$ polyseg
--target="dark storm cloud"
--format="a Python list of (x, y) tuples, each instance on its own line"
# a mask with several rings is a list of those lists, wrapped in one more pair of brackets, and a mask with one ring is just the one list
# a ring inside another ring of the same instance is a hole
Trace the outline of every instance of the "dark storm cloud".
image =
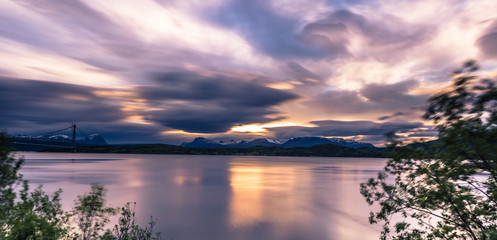
[(494, 20), (490, 26), (485, 30), (483, 35), (476, 41), (476, 45), (478, 46), (480, 51), (483, 55), (484, 56), (491, 59), (497, 59), (497, 20)]
[(157, 74), (155, 77), (159, 86), (145, 87), (139, 87), (137, 90), (142, 96), (150, 100), (172, 100), (170, 99), (193, 101), (200, 101), (204, 103), (211, 103), (215, 102), (218, 105), (233, 107), (264, 107), (273, 106), (285, 101), (298, 98), (298, 96), (292, 93), (287, 92), (259, 85), (254, 82), (246, 82), (241, 79), (237, 79), (221, 76), (207, 77), (188, 72), (169, 73)]
[[(163, 131), (177, 129), (189, 132), (206, 133), (227, 132), (235, 125), (255, 123), (264, 123), (284, 118), (272, 107), (286, 101), (298, 98), (295, 94), (262, 86), (252, 82), (220, 76), (214, 77), (205, 77), (192, 73), (177, 73), (156, 74), (156, 86), (137, 86), (129, 89), (130, 93), (135, 93), (152, 106), (163, 108), (165, 110), (157, 111), (138, 110), (132, 113), (126, 113), (122, 111), (121, 101), (134, 100), (113, 96), (103, 97), (94, 93), (98, 90), (112, 91), (112, 88), (103, 89), (71, 84), (8, 78), (0, 78), (0, 125), (21, 133), (28, 133), (22, 129), (30, 129), (34, 132), (42, 133), (56, 130), (66, 125), (70, 122), (75, 122), (92, 132), (98, 132), (107, 137), (110, 142), (155, 142), (166, 139), (175, 142), (179, 137), (171, 135), (167, 136), (159, 134)], [(150, 125), (131, 124), (123, 122), (129, 114), (143, 116), (154, 124)]]
[(327, 91), (318, 95), (312, 100), (307, 103), (308, 106), (323, 108), (332, 113), (340, 113), (375, 112), (380, 113), (401, 112), (416, 107), (419, 109), (424, 109), (420, 106), (425, 104), (428, 98), (428, 95), (417, 95), (409, 94), (408, 91), (418, 85), (418, 82), (411, 80), (401, 82), (392, 84), (366, 84), (360, 91), (334, 90)]
[(95, 133), (99, 133), (106, 139), (108, 143), (180, 143), (185, 139), (175, 136), (166, 136), (162, 134), (162, 131), (167, 130), (159, 126), (151, 124), (138, 124), (123, 122), (114, 122), (86, 123), (78, 124), (78, 127), (88, 134)]
[(151, 112), (149, 120), (155, 121), (172, 128), (194, 133), (220, 133), (228, 131), (234, 126), (243, 124), (258, 123), (264, 123), (280, 119), (282, 118), (271, 118), (264, 116), (270, 114), (275, 114), (276, 112), (263, 108), (257, 107), (236, 106), (228, 107), (214, 105), (210, 105), (200, 102), (183, 105), (173, 106), (164, 111)]
[[(165, 126), (189, 132), (206, 133), (226, 132), (234, 126), (242, 124), (257, 123), (263, 123), (280, 119), (282, 117), (270, 117), (266, 115), (273, 115), (278, 113), (271, 108), (286, 101), (298, 98), (295, 94), (259, 85), (253, 82), (247, 82), (241, 79), (235, 79), (223, 76), (207, 77), (188, 72), (155, 74), (158, 86), (148, 87), (138, 87), (137, 91), (141, 96), (156, 105), (165, 108), (165, 110), (150, 112), (148, 119), (160, 123)], [(173, 102), (179, 100), (184, 101), (179, 104)]]
[[(82, 137), (86, 134), (99, 133), (110, 143), (147, 143), (170, 142), (182, 142), (183, 138), (176, 136), (165, 136), (160, 133), (168, 129), (157, 125), (135, 124), (121, 121), (127, 116), (120, 110), (121, 106), (112, 99), (96, 96), (93, 91), (100, 90), (113, 90), (111, 89), (102, 89), (85, 86), (53, 82), (0, 77), (0, 124), (0, 129), (7, 128), (10, 134), (17, 134), (36, 135), (51, 132), (68, 127), (71, 122), (75, 122), (81, 131), (77, 132), (78, 137)], [(69, 131), (58, 133), (69, 135)]]
[(318, 126), (316, 127), (300, 127), (296, 126), (271, 128), (269, 130), (275, 133), (276, 136), (284, 138), (303, 136), (340, 136), (344, 137), (348, 136), (365, 135), (383, 135), (390, 132), (406, 132), (423, 126), (422, 122), (388, 122), (378, 123), (371, 121), (345, 121), (326, 120), (322, 121), (314, 121), (309, 122)]
[(97, 97), (91, 92), (96, 89), (89, 87), (61, 83), (7, 78), (0, 77), (0, 112), (2, 117), (0, 120), (0, 126), (5, 126), (14, 127), (25, 123), (48, 124), (52, 124), (87, 121), (88, 122), (101, 122), (116, 121), (123, 117), (118, 108), (107, 103), (101, 98)]
[[(47, 133), (68, 127), (70, 122), (75, 122), (81, 131), (77, 132), (78, 137), (82, 137), (86, 134), (99, 133), (110, 143), (154, 143), (167, 140), (174, 141), (173, 137), (165, 138), (160, 135), (160, 130), (157, 126), (126, 123), (122, 121), (126, 116), (120, 111), (120, 106), (109, 103), (109, 99), (96, 96), (92, 93), (97, 88), (62, 83), (6, 78), (0, 78), (0, 123), (0, 128), (7, 128), (10, 134), (20, 134), (35, 135)], [(69, 135), (69, 131), (58, 133)]]
[[(7, 128), (10, 134), (19, 134), (36, 135), (51, 132), (68, 127), (71, 122), (75, 122), (81, 131), (77, 132), (78, 137), (82, 137), (86, 134), (99, 133), (110, 143), (136, 143), (159, 142), (164, 139), (160, 134), (160, 128), (152, 125), (141, 125), (122, 122), (125, 117), (118, 104), (113, 104), (111, 99), (95, 96), (94, 91), (101, 89), (85, 86), (62, 83), (0, 77), (0, 128)], [(58, 133), (69, 135), (69, 130)]]

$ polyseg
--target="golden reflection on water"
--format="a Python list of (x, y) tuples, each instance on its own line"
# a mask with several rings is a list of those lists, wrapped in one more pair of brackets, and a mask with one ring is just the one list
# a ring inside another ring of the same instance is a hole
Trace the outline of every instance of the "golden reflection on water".
[(176, 168), (178, 169), (173, 169), (172, 172), (173, 181), (177, 186), (190, 185), (196, 185), (200, 184), (202, 179), (202, 175), (200, 172), (192, 170), (193, 169), (180, 168)]
[(229, 224), (235, 229), (250, 229), (267, 222), (271, 223), (274, 239), (287, 239), (297, 232), (302, 232), (317, 226), (324, 232), (305, 232), (316, 236), (335, 236), (339, 239), (367, 239), (372, 236), (370, 232), (375, 232), (374, 227), (367, 225), (367, 217), (360, 213), (368, 212), (368, 206), (359, 194), (359, 184), (363, 178), (361, 171), (348, 169), (341, 166), (336, 167), (312, 168), (307, 168), (297, 164), (273, 164), (266, 162), (240, 162), (234, 161), (229, 165), (231, 194), (229, 205)]
[(180, 176), (175, 176), (174, 179), (175, 184), (180, 185), (178, 186), (187, 185), (196, 185), (200, 184), (201, 180), (201, 178), (200, 177), (196, 177)]
[(303, 192), (298, 189), (309, 189), (302, 185), (308, 183), (309, 176), (303, 172), (299, 172), (297, 167), (293, 166), (273, 166), (252, 164), (236, 163), (231, 163), (230, 170), (230, 184), (232, 193), (229, 208), (229, 221), (232, 227), (239, 228), (249, 227), (262, 221), (268, 221), (276, 223), (273, 227), (280, 228), (285, 228), (287, 222), (297, 218), (302, 218), (305, 213), (297, 206), (308, 196)]
[(263, 186), (262, 182), (263, 174), (263, 169), (249, 166), (245, 167), (239, 166), (230, 168), (231, 175), (230, 184), (232, 191), (232, 198), (230, 202), (230, 211), (229, 222), (235, 227), (246, 224), (258, 219), (262, 218), (263, 212), (263, 199), (262, 190)]

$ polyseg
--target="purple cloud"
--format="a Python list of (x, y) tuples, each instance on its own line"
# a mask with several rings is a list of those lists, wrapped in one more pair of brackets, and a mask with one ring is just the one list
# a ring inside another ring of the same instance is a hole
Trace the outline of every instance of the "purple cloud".
[(490, 26), (486, 29), (481, 37), (477, 39), (476, 44), (478, 46), (481, 53), (484, 57), (492, 59), (497, 59), (497, 20), (494, 20)]

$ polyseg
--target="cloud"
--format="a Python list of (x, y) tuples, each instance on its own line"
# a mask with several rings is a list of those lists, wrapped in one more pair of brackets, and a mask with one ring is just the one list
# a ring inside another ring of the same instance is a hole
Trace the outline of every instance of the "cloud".
[[(142, 125), (123, 122), (126, 116), (121, 110), (120, 104), (113, 99), (98, 96), (93, 93), (102, 89), (85, 86), (45, 81), (0, 77), (0, 120), (0, 126), (8, 128), (9, 133), (34, 135), (47, 133), (68, 127), (72, 121), (86, 134), (99, 133), (110, 143), (117, 143), (160, 142), (166, 140), (176, 140), (173, 138), (164, 138), (159, 133), (165, 128), (152, 125)], [(69, 135), (69, 131), (59, 133)], [(77, 135), (83, 134), (78, 131)]]
[(103, 122), (116, 121), (124, 117), (116, 106), (111, 104), (93, 94), (93, 88), (69, 84), (31, 80), (19, 79), (0, 77), (0, 110), (2, 118), (0, 120), (1, 126), (19, 126), (26, 122), (40, 124), (56, 124), (72, 122)]
[(18, 0), (17, 3), (44, 16), (48, 16), (52, 19), (56, 19), (61, 25), (65, 25), (70, 30), (73, 35), (75, 33), (86, 38), (96, 38), (99, 40), (103, 40), (124, 39), (129, 40), (133, 39), (132, 35), (124, 28), (115, 23), (105, 15), (94, 9), (81, 0), (62, 1), (50, 0), (42, 0), (34, 2), (25, 0)]
[(295, 35), (298, 30), (299, 21), (295, 18), (290, 17), (278, 14), (278, 10), (272, 8), (268, 2), (261, 0), (241, 0), (239, 1), (230, 1), (210, 16), (213, 20), (227, 27), (234, 28), (250, 42), (256, 49), (277, 59), (298, 58), (321, 58), (326, 55), (319, 49), (306, 46), (297, 41)]
[(385, 120), (393, 118), (398, 116), (402, 116), (406, 115), (405, 113), (401, 112), (397, 112), (391, 115), (382, 116), (377, 119), (380, 120)]
[(304, 84), (313, 84), (317, 83), (322, 82), (323, 78), (319, 76), (303, 66), (295, 62), (287, 62), (287, 65), (285, 69), (290, 75), (301, 83)]
[(417, 81), (411, 80), (400, 82), (392, 84), (378, 84), (374, 83), (365, 85), (361, 91), (360, 90), (361, 95), (365, 97), (370, 101), (381, 104), (389, 104), (396, 103), (394, 104), (405, 103), (418, 103), (425, 98), (424, 96), (420, 97), (408, 94), (407, 92), (411, 89), (415, 87), (419, 84)]
[(362, 89), (356, 91), (342, 90), (331, 90), (318, 94), (311, 100), (305, 103), (308, 107), (318, 107), (334, 114), (355, 113), (391, 114), (393, 112), (400, 112), (424, 105), (428, 99), (428, 95), (422, 94), (410, 94), (409, 91), (417, 87), (419, 83), (413, 79), (405, 81), (391, 84), (379, 84), (375, 83), (363, 85)]
[(413, 132), (408, 135), (408, 137), (413, 138), (413, 137), (420, 138), (432, 138), (438, 136), (438, 130), (434, 127), (430, 127), (428, 128), (423, 128), (414, 130)]
[(203, 76), (199, 74), (191, 72), (172, 72), (156, 74), (154, 77), (158, 86), (145, 87), (138, 87), (137, 89), (140, 95), (150, 100), (169, 100), (173, 99), (191, 101), (201, 101), (204, 103), (214, 102), (218, 105), (230, 107), (264, 107), (273, 106), (288, 100), (296, 99), (298, 96), (292, 93), (263, 86), (253, 82), (248, 82), (241, 78), (239, 79), (220, 75), (212, 76)]
[(204, 133), (210, 133), (225, 132), (237, 125), (253, 123), (264, 123), (280, 119), (283, 116), (269, 117), (267, 115), (278, 115), (272, 108), (286, 101), (297, 99), (298, 95), (280, 90), (274, 89), (259, 85), (254, 82), (246, 82), (245, 80), (222, 76), (204, 76), (190, 72), (168, 73), (156, 74), (155, 78), (158, 85), (149, 87), (144, 86), (135, 88), (141, 97), (148, 100), (153, 104), (164, 109), (148, 113), (148, 119), (160, 123), (165, 126), (189, 132)]
[[(71, 84), (33, 80), (6, 78), (0, 78), (0, 112), (2, 116), (0, 125), (22, 131), (31, 127), (40, 131), (46, 129), (57, 130), (59, 126), (74, 122), (109, 136), (111, 141), (127, 142), (131, 139), (149, 142), (160, 139), (178, 140), (182, 138), (171, 135), (167, 136), (159, 134), (166, 130), (182, 130), (186, 132), (207, 133), (219, 133), (226, 132), (236, 125), (256, 123), (266, 123), (284, 118), (280, 113), (272, 108), (284, 102), (298, 98), (298, 95), (260, 85), (253, 81), (223, 76), (204, 76), (190, 72), (156, 73), (154, 86), (136, 86), (125, 89), (115, 88), (98, 88)], [(149, 125), (125, 123), (126, 119), (131, 116), (142, 116), (149, 121)], [(129, 103), (134, 104), (141, 103), (131, 110), (123, 110)], [(145, 134), (150, 135), (147, 140)], [(121, 140), (116, 136), (121, 135)]]
[[(344, 57), (348, 57), (355, 54), (360, 55), (367, 53), (372, 57), (380, 57), (385, 60), (394, 53), (398, 54), (429, 39), (434, 34), (434, 28), (430, 25), (421, 25), (409, 24), (398, 18), (391, 15), (381, 14), (375, 18), (354, 13), (350, 10), (344, 9), (331, 12), (327, 17), (307, 23), (302, 26), (304, 16), (292, 16), (286, 15), (269, 3), (259, 0), (254, 1), (248, 0), (229, 1), (210, 15), (210, 19), (226, 27), (234, 29), (248, 41), (258, 50), (276, 59), (318, 59)], [(352, 49), (351, 45), (359, 39), (361, 44), (355, 44), (354, 47), (360, 46), (360, 49)]]
[[(285, 118), (285, 122), (300, 124), (318, 119), (352, 120), (375, 119), (379, 122), (399, 122), (420, 117), (429, 92), (434, 92), (450, 79), (446, 74), (458, 66), (460, 61), (475, 55), (478, 49), (486, 59), (497, 59), (497, 20), (492, 18), (496, 3), (468, 4), (462, 1), (417, 1), (411, 2), (354, 0), (282, 1), (245, 0), (235, 1), (217, 0), (213, 1), (187, 0), (181, 1), (143, 0), (138, 4), (133, 1), (94, 1), (21, 0), (1, 2), (0, 51), (4, 63), (0, 68), (1, 76), (13, 76), (0, 81), (1, 126), (26, 132), (30, 129), (48, 129), (78, 119), (82, 124), (106, 133), (118, 142), (132, 139), (171, 140), (194, 136), (176, 130), (204, 133), (221, 138), (234, 133), (225, 131), (240, 124), (258, 124)], [(124, 92), (129, 96), (99, 95), (95, 91)], [(56, 84), (47, 81), (59, 81), (73, 84)], [(25, 79), (41, 79), (45, 81), (30, 81)], [(412, 132), (414, 137), (424, 132)], [(372, 139), (381, 135), (367, 135)], [(124, 122), (135, 119), (135, 123)]]
[[(34, 135), (47, 133), (68, 127), (72, 121), (84, 132), (76, 132), (80, 136), (84, 134), (99, 133), (110, 143), (136, 143), (179, 142), (184, 141), (184, 137), (160, 134), (163, 130), (171, 130), (155, 124), (136, 124), (123, 121), (128, 115), (121, 110), (122, 106), (119, 99), (95, 95), (95, 92), (113, 90), (71, 84), (34, 80), (0, 77), (0, 127), (6, 127), (10, 134), (21, 134)], [(59, 133), (69, 135), (69, 131)]]
[(485, 57), (491, 59), (497, 59), (497, 20), (494, 20), (490, 26), (486, 29), (481, 37), (477, 39), (476, 44), (479, 49), (481, 54)]
[(381, 20), (375, 20), (368, 18), (372, 16), (364, 16), (345, 9), (332, 12), (328, 17), (306, 24), (297, 37), (301, 42), (309, 46), (318, 48), (327, 52), (328, 56), (337, 57), (342, 57), (350, 55), (357, 57), (361, 57), (364, 55), (375, 58), (378, 60), (388, 60), (414, 46), (416, 46), (432, 37), (434, 31), (433, 27), (426, 25), (419, 25), (409, 24), (398, 18), (391, 15), (379, 14)]
[(101, 134), (110, 144), (135, 143), (133, 144), (142, 143), (166, 143), (171, 144), (184, 142), (185, 136), (165, 135), (162, 132), (169, 129), (153, 124), (137, 124), (119, 121), (114, 122), (99, 122), (101, 123), (84, 122), (78, 125), (86, 134), (97, 133)]
[[(0, 51), (12, 59), (7, 66), (0, 66), (16, 73), (19, 77), (62, 81), (67, 82), (76, 82), (82, 79), (87, 80), (98, 73), (114, 83), (123, 81), (125, 77), (118, 80), (111, 74), (127, 71), (126, 76), (130, 75), (130, 71), (133, 66), (130, 62), (144, 52), (143, 42), (138, 38), (136, 32), (132, 31), (121, 22), (90, 6), (88, 1), (61, 1), (45, 0), (35, 1), (20, 0), (9, 3), (5, 3), (9, 8), (0, 14), (0, 20), (6, 24), (0, 26)], [(63, 69), (53, 62), (63, 62), (67, 67)], [(31, 58), (25, 57), (28, 54)]]
[(422, 122), (387, 122), (379, 123), (371, 121), (346, 121), (324, 120), (322, 121), (312, 121), (311, 124), (318, 125), (315, 127), (303, 127), (295, 126), (285, 127), (269, 128), (268, 130), (272, 131), (275, 135), (281, 138), (286, 138), (304, 136), (333, 136), (344, 137), (362, 135), (383, 135), (389, 132), (406, 132), (423, 126)]
[(277, 118), (270, 118), (265, 116), (269, 114), (274, 114), (277, 112), (266, 109), (254, 107), (250, 108), (234, 107), (229, 107), (207, 105), (200, 103), (192, 103), (187, 105), (183, 105), (173, 106), (163, 111), (159, 111), (151, 112), (148, 119), (154, 121), (158, 122), (168, 127), (194, 133), (212, 133), (227, 132), (234, 126), (253, 123), (264, 123), (281, 119), (281, 117)]
[(0, 25), (0, 37), (12, 40), (12, 41), (44, 48), (47, 49), (56, 50), (59, 46), (60, 42), (58, 39), (54, 39), (53, 36), (57, 36), (60, 32), (52, 26), (48, 26), (38, 19), (34, 22), (32, 18), (27, 18), (21, 14), (13, 10), (9, 11), (3, 11), (0, 15), (0, 20), (3, 24)]

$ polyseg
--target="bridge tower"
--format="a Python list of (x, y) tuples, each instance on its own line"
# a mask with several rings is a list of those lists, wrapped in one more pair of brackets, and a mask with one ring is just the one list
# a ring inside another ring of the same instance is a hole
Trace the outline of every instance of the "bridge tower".
[(77, 152), (76, 151), (76, 124), (74, 123), (73, 122), (71, 127), (72, 129), (72, 143), (71, 148), (73, 153)]

